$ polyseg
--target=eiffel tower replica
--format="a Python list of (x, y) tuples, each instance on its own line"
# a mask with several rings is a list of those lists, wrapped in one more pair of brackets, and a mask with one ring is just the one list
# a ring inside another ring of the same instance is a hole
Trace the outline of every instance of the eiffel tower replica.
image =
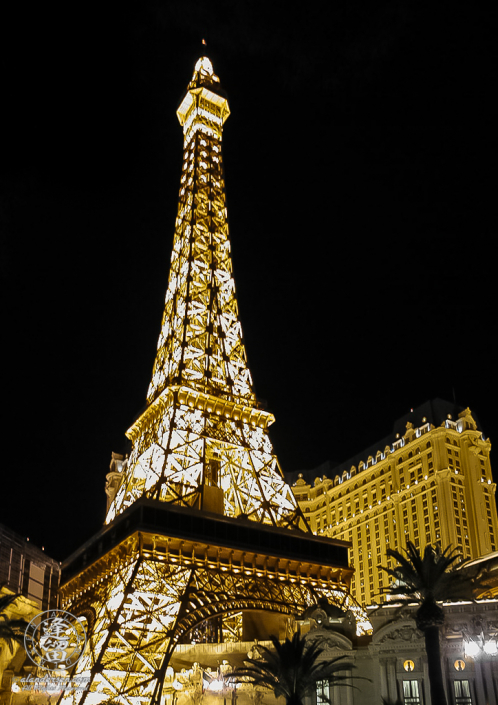
[(171, 263), (163, 317), (146, 409), (126, 433), (132, 444), (131, 456), (108, 475), (108, 510), (104, 528), (66, 561), (63, 568), (62, 608), (87, 620), (88, 645), (73, 675), (90, 677), (90, 690), (60, 696), (63, 703), (120, 703), (124, 705), (160, 704), (165, 671), (176, 645), (202, 623), (252, 609), (297, 616), (324, 596), (331, 603), (353, 611), (358, 623), (365, 623), (365, 616), (348, 592), (352, 572), (347, 563), (347, 543), (313, 536), (279, 465), (267, 433), (274, 416), (257, 404), (243, 342), (232, 272), (221, 148), (223, 126), (230, 113), (226, 96), (208, 58), (198, 60), (192, 79), (177, 114), (184, 133), (183, 165)]

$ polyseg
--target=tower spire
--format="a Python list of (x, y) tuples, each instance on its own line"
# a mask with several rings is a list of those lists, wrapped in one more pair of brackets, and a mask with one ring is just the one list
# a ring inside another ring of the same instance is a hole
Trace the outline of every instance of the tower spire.
[(193, 75), (177, 113), (184, 135), (183, 165), (168, 287), (152, 377), (147, 396), (148, 408), (127, 432), (134, 445), (119, 487), (113, 490), (107, 517), (107, 523), (142, 496), (235, 517), (242, 515), (262, 523), (307, 529), (306, 523), (289, 486), (284, 480), (266, 430), (274, 420), (274, 416), (258, 407), (247, 362), (235, 293), (228, 228), (221, 144), (223, 126), (230, 113), (227, 99), (208, 57), (201, 57), (196, 64)]
[(184, 134), (183, 165), (168, 288), (153, 373), (147, 396), (150, 405), (164, 389), (178, 383), (232, 401), (255, 403), (238, 314), (230, 251), (221, 146), (223, 125), (230, 113), (227, 100), (209, 59), (203, 56), (197, 63), (186, 94), (177, 112)]

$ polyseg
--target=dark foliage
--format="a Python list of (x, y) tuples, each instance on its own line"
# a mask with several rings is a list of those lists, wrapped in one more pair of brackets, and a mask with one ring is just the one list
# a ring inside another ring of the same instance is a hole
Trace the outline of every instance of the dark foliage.
[(13, 652), (14, 641), (23, 646), (24, 642), (24, 636), (26, 628), (28, 624), (24, 619), (10, 619), (6, 614), (7, 609), (14, 603), (18, 596), (16, 595), (5, 595), (0, 597), (0, 641), (5, 641), (10, 651)]
[(389, 589), (383, 591), (396, 597), (401, 604), (400, 610), (415, 602), (419, 605), (415, 615), (417, 627), (424, 633), (428, 663), (432, 702), (445, 705), (447, 701), (444, 688), (441, 666), (439, 627), (444, 623), (444, 612), (439, 602), (451, 600), (473, 599), (477, 591), (483, 587), (476, 567), (456, 569), (455, 564), (461, 556), (456, 550), (449, 547), (443, 550), (440, 546), (427, 545), (422, 556), (414, 544), (409, 541), (403, 554), (393, 549), (388, 549), (387, 555), (394, 558), (399, 565), (393, 568), (382, 567), (395, 580)]
[(271, 636), (275, 651), (262, 646), (257, 646), (262, 658), (246, 660), (245, 666), (235, 670), (230, 677), (237, 681), (247, 680), (257, 686), (262, 686), (272, 690), (276, 698), (281, 696), (285, 698), (287, 705), (300, 705), (306, 696), (315, 690), (317, 681), (326, 680), (332, 685), (342, 685), (352, 687), (351, 677), (344, 674), (345, 671), (355, 668), (352, 663), (343, 661), (344, 656), (325, 661), (319, 659), (325, 649), (320, 640), (307, 640), (296, 633), (291, 640), (287, 639), (281, 644), (277, 637)]

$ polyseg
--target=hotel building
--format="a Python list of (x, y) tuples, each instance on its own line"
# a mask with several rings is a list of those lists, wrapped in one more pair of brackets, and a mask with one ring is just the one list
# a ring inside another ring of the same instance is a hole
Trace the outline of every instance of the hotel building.
[(490, 463), (491, 444), (479, 428), (476, 417), (468, 408), (456, 410), (453, 404), (437, 399), (424, 404), (396, 422), (392, 435), (350, 461), (334, 468), (323, 466), (330, 476), (322, 474), (309, 484), (301, 473), (293, 487), (296, 498), (315, 533), (352, 542), (349, 551), (350, 565), (356, 569), (351, 588), (354, 597), (362, 605), (383, 601), (381, 594), (389, 579), (382, 566), (394, 567), (395, 562), (386, 556), (387, 549), (401, 550), (409, 539), (422, 551), (426, 545), (440, 543), (443, 548), (450, 546), (459, 549), (465, 560), (478, 558), (497, 550), (498, 522), (495, 499), (496, 485), (493, 481)]

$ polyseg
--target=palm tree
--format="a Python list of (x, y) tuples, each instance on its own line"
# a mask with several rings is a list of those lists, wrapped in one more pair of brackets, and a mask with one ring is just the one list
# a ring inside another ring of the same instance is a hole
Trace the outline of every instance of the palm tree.
[(0, 596), (0, 641), (5, 641), (11, 653), (14, 651), (13, 647), (15, 642), (23, 646), (24, 642), (24, 636), (26, 628), (28, 624), (24, 619), (12, 619), (8, 617), (6, 613), (8, 608), (14, 603), (18, 596), (12, 594)]
[(392, 557), (400, 564), (393, 568), (382, 567), (396, 582), (384, 591), (398, 598), (401, 603), (401, 609), (414, 602), (419, 604), (415, 617), (417, 628), (424, 633), (432, 703), (447, 705), (442, 672), (440, 649), (440, 628), (444, 621), (444, 611), (438, 602), (445, 600), (473, 599), (474, 593), (480, 584), (476, 569), (455, 569), (454, 563), (461, 557), (459, 553), (449, 547), (443, 550), (438, 546), (426, 545), (423, 557), (413, 543), (408, 542), (403, 554), (393, 549), (387, 549), (387, 556)]
[(270, 636), (275, 651), (269, 649), (260, 645), (256, 646), (261, 655), (258, 659), (250, 658), (245, 662), (245, 666), (235, 669), (228, 677), (237, 681), (249, 680), (254, 686), (261, 686), (273, 690), (276, 698), (283, 696), (286, 701), (286, 705), (303, 705), (304, 698), (316, 689), (316, 681), (327, 680), (332, 685), (343, 685), (353, 687), (348, 681), (349, 677), (345, 675), (338, 675), (338, 672), (354, 668), (353, 664), (343, 661), (344, 655), (328, 661), (318, 661), (325, 648), (320, 645), (320, 639), (307, 643), (305, 638), (295, 633), (292, 640), (286, 639), (282, 645), (276, 636)]

